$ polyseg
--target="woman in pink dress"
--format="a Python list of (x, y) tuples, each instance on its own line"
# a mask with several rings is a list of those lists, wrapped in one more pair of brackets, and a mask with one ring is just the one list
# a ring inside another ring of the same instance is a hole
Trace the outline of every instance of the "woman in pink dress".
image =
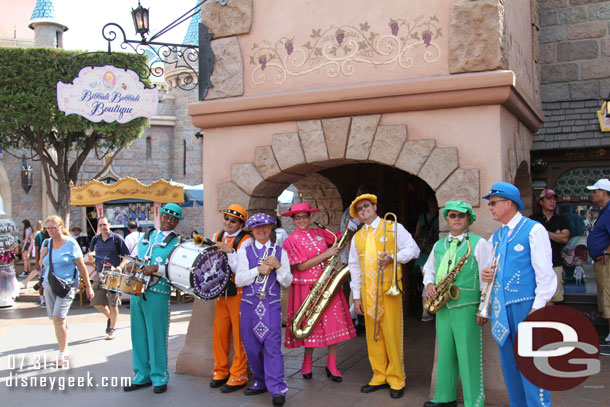
[[(293, 281), (290, 287), (290, 294), (287, 315), (288, 321), (291, 321), (327, 264), (327, 259), (338, 253), (338, 248), (334, 244), (334, 238), (332, 234), (319, 228), (310, 228), (310, 214), (320, 210), (310, 208), (309, 203), (293, 204), (289, 211), (281, 215), (293, 218), (297, 229), (284, 241), (283, 249), (287, 252), (293, 272)], [(304, 360), (302, 366), (302, 374), (305, 379), (312, 379), (312, 360), (314, 348), (328, 347), (328, 356), (326, 366), (327, 375), (335, 382), (342, 382), (342, 376), (336, 367), (337, 344), (356, 336), (355, 330), (351, 318), (345, 297), (340, 291), (331, 301), (311, 335), (303, 340), (296, 339), (290, 330), (290, 324), (287, 325), (284, 346), (288, 348), (305, 347)]]

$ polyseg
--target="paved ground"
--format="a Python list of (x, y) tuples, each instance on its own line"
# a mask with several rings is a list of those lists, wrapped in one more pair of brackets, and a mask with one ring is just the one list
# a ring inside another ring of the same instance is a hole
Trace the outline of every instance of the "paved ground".
[[(193, 304), (173, 304), (170, 329), (169, 350), (171, 377), (167, 393), (155, 396), (149, 388), (126, 394), (121, 389), (121, 377), (131, 377), (131, 345), (129, 335), (129, 311), (125, 305), (121, 306), (116, 339), (110, 342), (104, 339), (105, 318), (92, 308), (73, 308), (68, 316), (70, 350), (72, 357), (70, 369), (56, 369), (52, 360), (56, 357), (57, 347), (51, 323), (46, 316), (46, 311), (38, 306), (33, 291), (29, 289), (22, 298), (31, 301), (19, 302), (12, 308), (0, 309), (0, 399), (3, 405), (36, 406), (48, 405), (50, 395), (64, 395), (59, 401), (63, 407), (124, 405), (128, 403), (153, 406), (247, 406), (270, 405), (269, 394), (250, 397), (244, 396), (241, 391), (226, 395), (208, 386), (209, 378), (174, 374), (176, 359), (183, 345)], [(322, 350), (314, 354), (313, 380), (303, 380), (299, 371), (302, 358), (302, 349), (285, 350), (286, 376), (289, 388), (287, 406), (421, 406), (428, 398), (430, 375), (434, 349), (434, 323), (424, 323), (414, 319), (407, 319), (406, 330), (406, 345), (407, 390), (403, 399), (391, 400), (386, 390), (366, 395), (360, 393), (359, 388), (368, 381), (370, 374), (364, 337), (360, 336), (339, 346), (340, 369), (345, 377), (343, 383), (334, 383), (327, 379), (324, 370), (326, 358)], [(552, 396), (554, 406), (580, 406), (606, 407), (610, 406), (610, 357), (602, 357), (602, 372), (588, 379), (583, 385), (566, 392), (555, 392)], [(81, 380), (86, 383), (91, 376), (93, 387), (69, 387), (69, 380)], [(55, 381), (53, 391), (50, 382), (43, 386), (39, 385), (41, 378)], [(39, 380), (38, 385), (22, 386), (24, 380)], [(502, 375), (498, 370), (485, 375)], [(16, 384), (12, 379), (16, 376), (21, 380)]]

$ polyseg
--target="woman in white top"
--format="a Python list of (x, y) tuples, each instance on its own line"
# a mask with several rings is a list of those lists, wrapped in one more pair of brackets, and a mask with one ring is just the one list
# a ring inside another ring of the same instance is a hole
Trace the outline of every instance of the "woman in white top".
[(32, 228), (29, 220), (25, 219), (22, 222), (24, 231), (23, 232), (23, 241), (21, 250), (23, 262), (23, 271), (25, 275), (29, 274), (31, 270), (30, 259), (30, 253), (32, 249), (33, 245), (32, 232)]

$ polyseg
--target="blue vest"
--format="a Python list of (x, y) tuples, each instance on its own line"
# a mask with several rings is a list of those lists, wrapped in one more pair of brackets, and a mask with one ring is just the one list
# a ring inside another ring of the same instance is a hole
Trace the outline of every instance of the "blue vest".
[[(534, 300), (536, 287), (535, 272), (531, 260), (531, 250), (529, 240), (529, 234), (534, 225), (538, 223), (524, 216), (519, 222), (508, 238), (507, 249), (505, 255), (501, 255), (499, 260), (498, 269), (493, 291), (495, 295), (499, 289), (503, 290), (504, 299), (505, 305)], [(493, 244), (499, 243), (502, 227), (493, 234)]]

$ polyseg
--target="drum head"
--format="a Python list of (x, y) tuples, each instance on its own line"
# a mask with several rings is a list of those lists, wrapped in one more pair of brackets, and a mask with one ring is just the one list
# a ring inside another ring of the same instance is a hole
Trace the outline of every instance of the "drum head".
[(203, 299), (214, 299), (221, 295), (231, 278), (231, 274), (226, 253), (219, 251), (214, 246), (207, 250), (203, 251), (197, 259), (195, 264), (193, 264), (194, 269), (190, 276), (190, 283), (193, 288), (194, 293), (199, 297)]

